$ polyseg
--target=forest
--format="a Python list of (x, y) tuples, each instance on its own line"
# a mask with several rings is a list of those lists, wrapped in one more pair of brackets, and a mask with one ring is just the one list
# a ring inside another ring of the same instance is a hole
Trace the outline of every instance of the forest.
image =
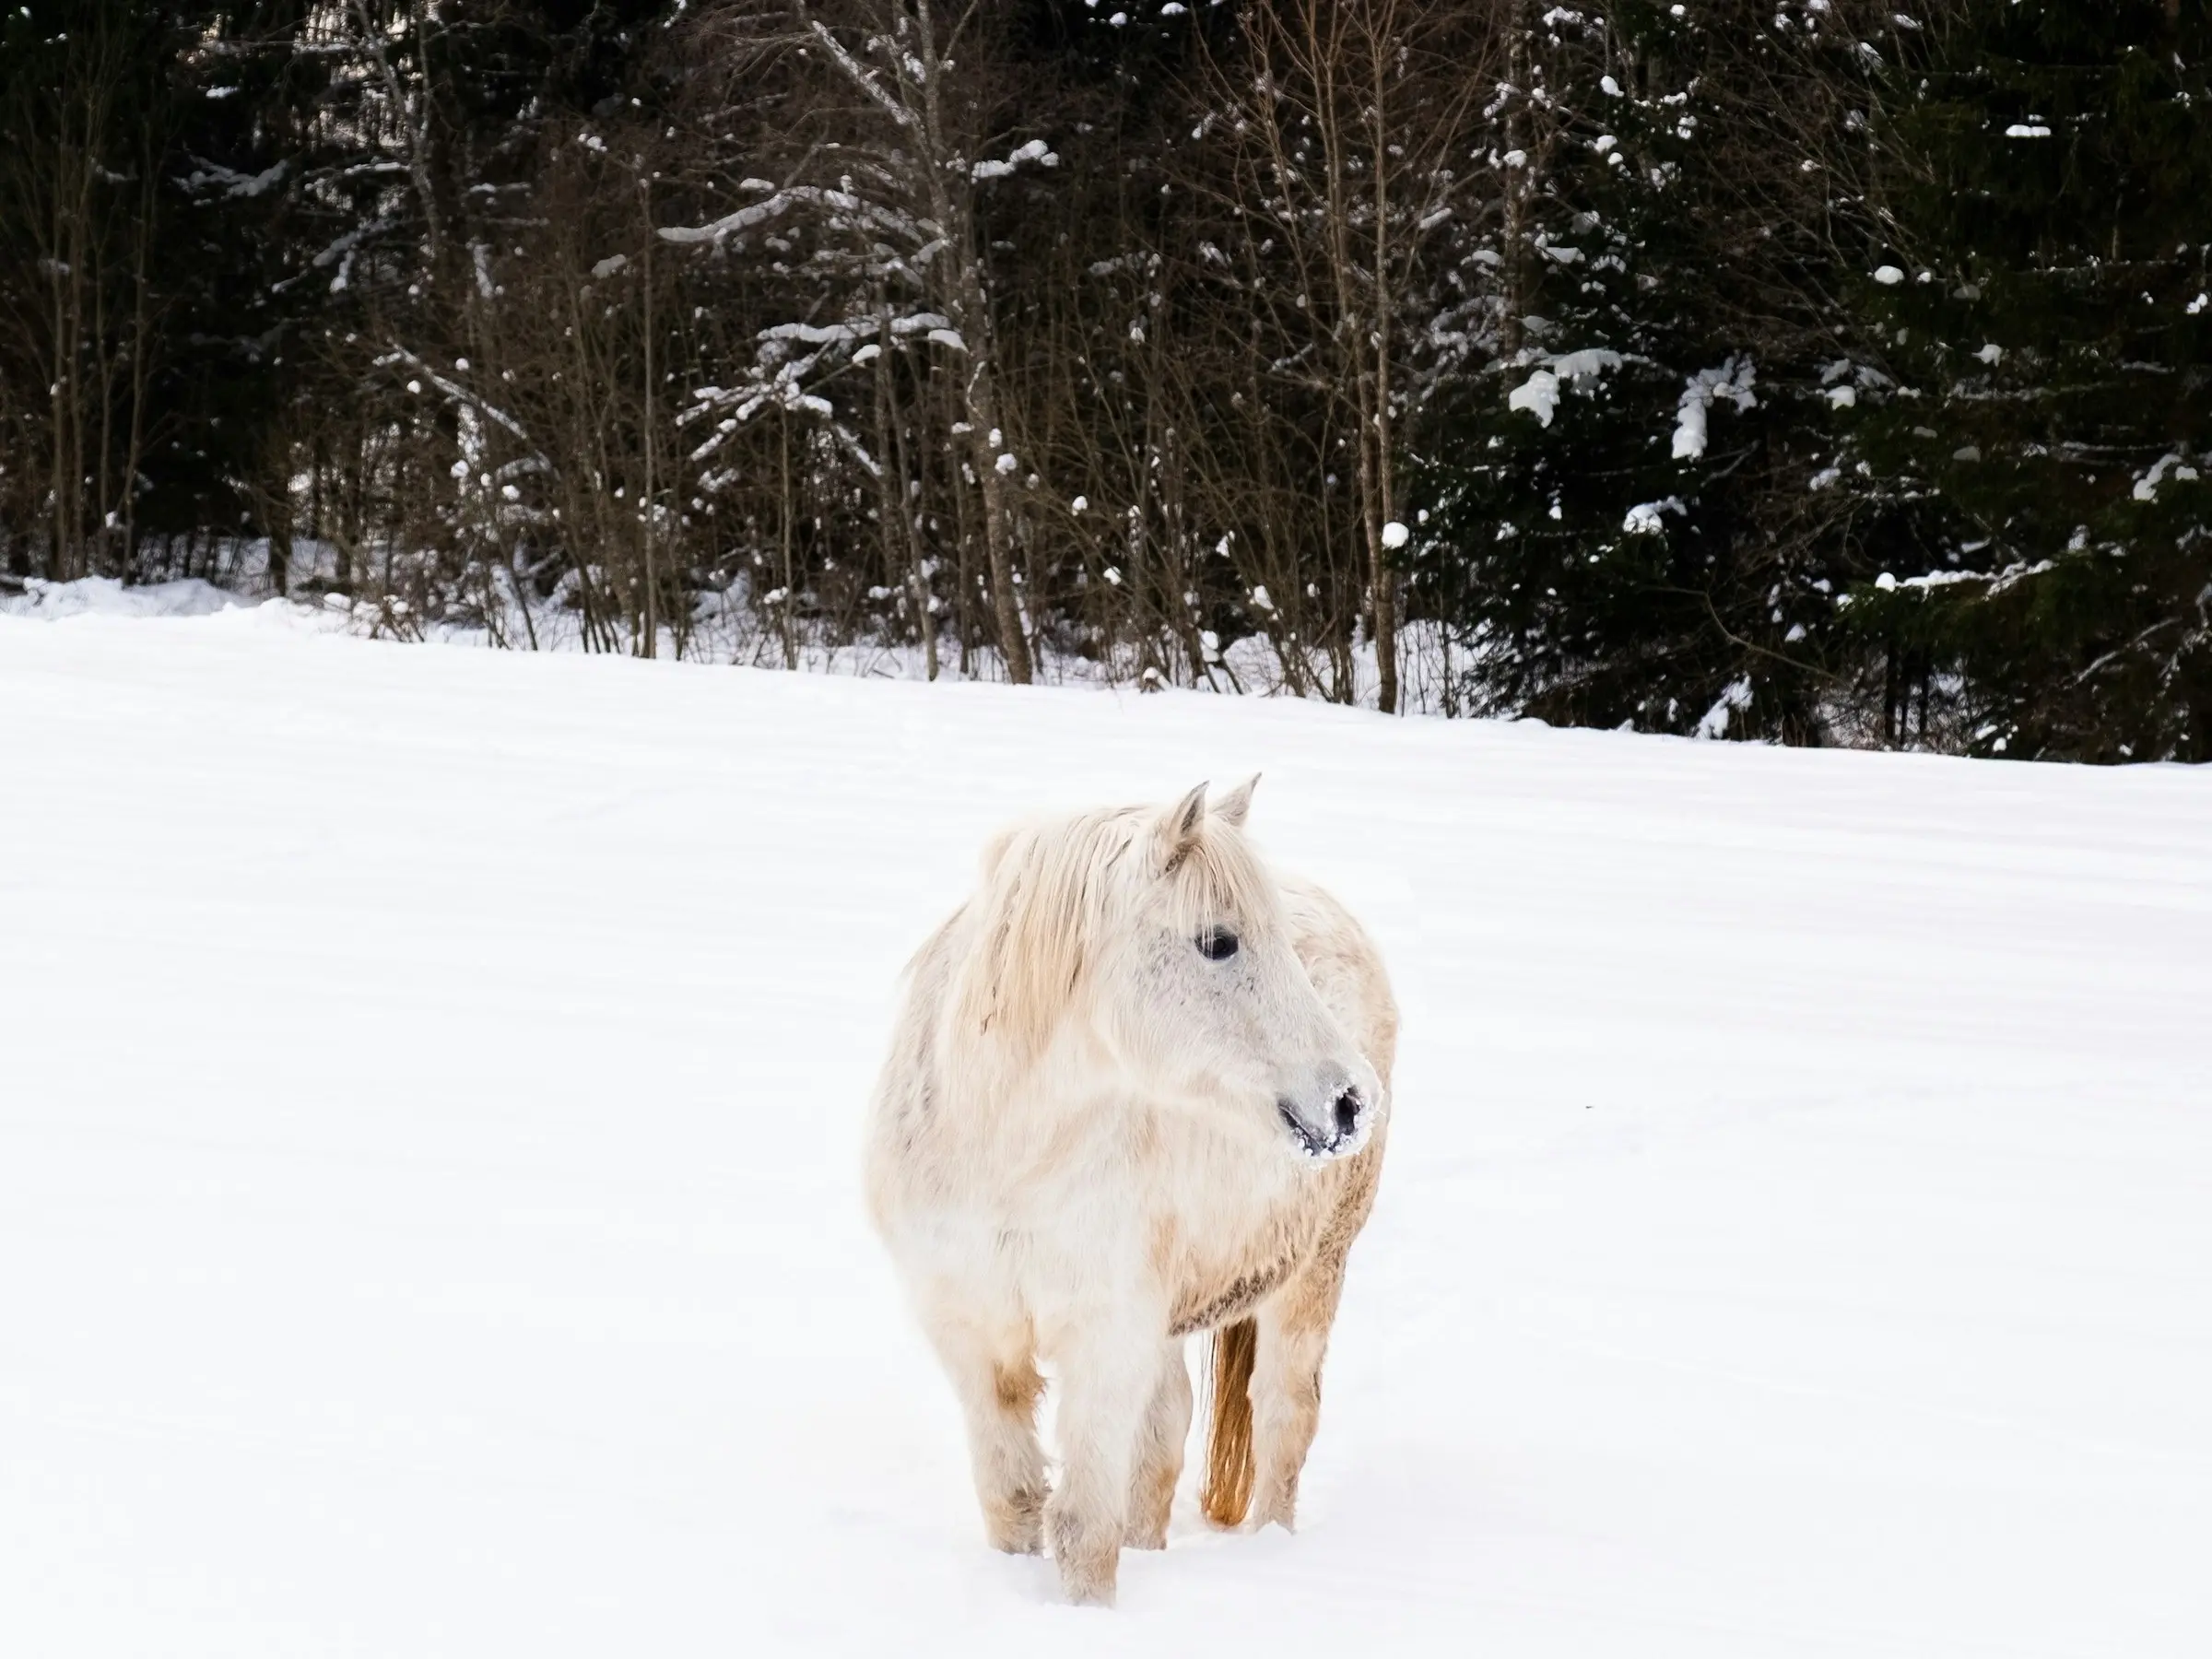
[(2212, 5), (2206, 0), (23, 0), (0, 32), (0, 585), (194, 579), (347, 613), (362, 632), (782, 666), (1288, 693), (1410, 714), (1510, 717), (1709, 737), (2103, 762), (2212, 759)]

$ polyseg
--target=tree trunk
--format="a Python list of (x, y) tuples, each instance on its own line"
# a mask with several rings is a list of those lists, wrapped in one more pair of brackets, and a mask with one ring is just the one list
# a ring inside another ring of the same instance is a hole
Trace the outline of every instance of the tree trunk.
[(1032, 662), (1015, 581), (1010, 514), (998, 457), (1007, 454), (995, 382), (991, 324), (970, 177), (951, 171), (966, 161), (947, 140), (941, 88), (947, 67), (942, 59), (930, 0), (916, 0), (914, 13), (920, 53), (922, 162), (927, 200), (946, 242), (939, 263), (949, 266), (946, 308), (967, 349), (967, 372), (962, 385), (970, 453), (982, 497), (985, 542), (997, 636), (1008, 678), (1017, 685), (1032, 682)]

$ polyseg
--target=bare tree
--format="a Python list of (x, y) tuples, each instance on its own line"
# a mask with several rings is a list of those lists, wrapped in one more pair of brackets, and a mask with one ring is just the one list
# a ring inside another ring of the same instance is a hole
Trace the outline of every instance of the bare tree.
[(30, 254), (23, 281), (0, 283), (0, 318), (11, 354), (32, 367), (46, 393), (43, 418), (27, 424), (44, 450), (41, 502), (49, 547), (47, 566), (57, 578), (128, 572), (142, 456), (148, 439), (147, 390), (158, 339), (149, 263), (156, 230), (159, 127), (144, 87), (133, 85), (132, 18), (112, 6), (99, 6), (46, 45), (52, 73), (24, 89), (0, 170), (0, 226)]
[(1241, 51), (1215, 60), (1213, 79), (1237, 156), (1237, 195), (1282, 249), (1278, 264), (1297, 286), (1292, 309), (1308, 322), (1311, 373), (1348, 406), (1341, 436), (1352, 452), (1366, 578), (1369, 632), (1377, 656), (1379, 707), (1394, 712), (1399, 705), (1397, 546), (1402, 419), (1418, 396), (1406, 311), (1435, 280), (1426, 268), (1444, 230), (1468, 208), (1474, 177), (1465, 163), (1484, 75), (1499, 41), (1488, 8), (1443, 8), (1405, 0), (1274, 0), (1244, 8)]
[(705, 224), (663, 229), (668, 241), (723, 245), (733, 236), (792, 214), (810, 216), (842, 245), (843, 256), (830, 263), (846, 280), (831, 337), (800, 338), (818, 347), (799, 372), (786, 358), (762, 366), (757, 388), (733, 396), (732, 408), (805, 407), (804, 372), (829, 373), (877, 334), (869, 285), (892, 285), (919, 300), (931, 325), (902, 330), (887, 315), (878, 350), (917, 337), (958, 357), (959, 414), (951, 429), (980, 500), (996, 641), (1009, 678), (1026, 684), (1035, 676), (1028, 619), (1022, 610), (1011, 479), (1021, 468), (1002, 388), (985, 245), (979, 223), (979, 191), (1027, 166), (1055, 167), (1058, 157), (1039, 138), (985, 155), (998, 130), (1006, 86), (993, 76), (985, 11), (975, 5), (948, 17), (927, 0), (855, 0), (825, 7), (796, 0), (788, 7), (739, 8), (721, 34), (722, 51), (751, 70), (773, 66), (804, 81), (800, 126), (786, 133), (786, 177), (752, 202)]

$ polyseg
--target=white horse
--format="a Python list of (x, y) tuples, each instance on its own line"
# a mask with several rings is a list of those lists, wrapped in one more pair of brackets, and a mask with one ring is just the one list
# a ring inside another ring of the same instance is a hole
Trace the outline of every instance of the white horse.
[[(1193, 1405), (1182, 1339), (1214, 1332), (1214, 1393), (1202, 1507), (1216, 1525), (1293, 1524), (1299, 1475), (1318, 1422), (1320, 1373), (1350, 1244), (1371, 1207), (1382, 1155), (1398, 1018), (1379, 953), (1353, 918), (1318, 886), (1272, 877), (1241, 833), (1255, 778), (1207, 808), (1204, 784), (1170, 808), (1107, 809), (1016, 828), (989, 844), (978, 890), (919, 950), (875, 1099), (866, 1167), (872, 1212), (963, 1406), (988, 1540), (1006, 1552), (1038, 1553), (1047, 1537), (1071, 1600), (1112, 1603), (1121, 1547), (1162, 1548)], [(1062, 1469), (1051, 1493), (1034, 1427), (1041, 1357), (1057, 1367)]]

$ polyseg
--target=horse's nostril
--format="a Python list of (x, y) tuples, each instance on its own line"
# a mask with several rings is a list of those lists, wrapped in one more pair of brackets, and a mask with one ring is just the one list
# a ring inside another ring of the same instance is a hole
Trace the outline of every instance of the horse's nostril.
[(1334, 1106), (1335, 1129), (1339, 1138), (1347, 1138), (1356, 1132), (1364, 1102), (1357, 1088), (1347, 1088), (1337, 1098)]

